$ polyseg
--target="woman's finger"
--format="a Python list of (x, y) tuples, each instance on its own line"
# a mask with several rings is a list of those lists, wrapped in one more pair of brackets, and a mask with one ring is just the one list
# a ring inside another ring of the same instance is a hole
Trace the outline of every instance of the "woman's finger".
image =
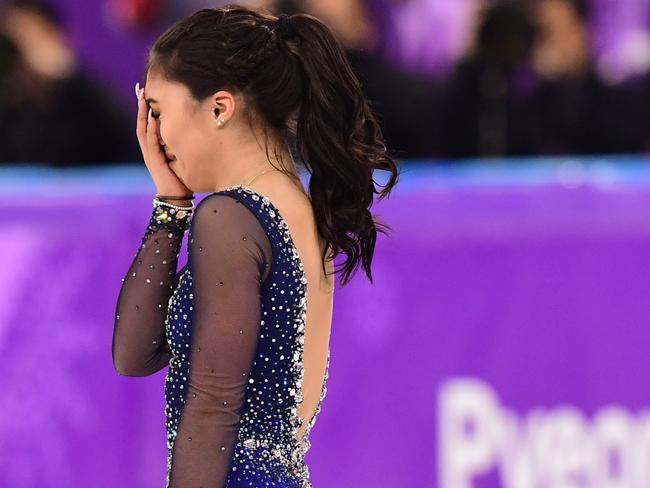
[(157, 130), (157, 119), (151, 117), (148, 121), (146, 138), (147, 140), (147, 152), (150, 162), (156, 162), (160, 163), (165, 161), (165, 157), (160, 146), (158, 141)]
[(138, 102), (138, 109), (136, 131), (137, 138), (144, 156), (146, 159), (147, 153), (147, 124), (147, 113), (148, 109), (147, 104), (142, 96)]

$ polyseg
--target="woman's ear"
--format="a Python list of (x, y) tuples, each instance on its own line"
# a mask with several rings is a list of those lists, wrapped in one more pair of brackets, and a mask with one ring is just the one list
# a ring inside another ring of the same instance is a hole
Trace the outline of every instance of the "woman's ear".
[(233, 116), (237, 103), (234, 96), (230, 92), (223, 90), (217, 92), (213, 95), (211, 100), (213, 108), (214, 117), (218, 120), (223, 120), (222, 124), (226, 123)]

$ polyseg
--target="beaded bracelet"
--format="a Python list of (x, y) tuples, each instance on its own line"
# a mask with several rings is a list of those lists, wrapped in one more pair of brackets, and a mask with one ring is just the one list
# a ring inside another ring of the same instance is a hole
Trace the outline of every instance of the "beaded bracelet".
[(193, 210), (194, 208), (194, 204), (192, 201), (190, 206), (180, 206), (169, 203), (162, 200), (156, 197), (153, 201), (154, 206), (161, 205), (165, 206), (179, 210)]
[(174, 218), (177, 220), (183, 220), (191, 214), (194, 209), (193, 201), (191, 206), (179, 206), (154, 198), (153, 201), (153, 207), (156, 208), (156, 219), (158, 223), (167, 222), (171, 222)]

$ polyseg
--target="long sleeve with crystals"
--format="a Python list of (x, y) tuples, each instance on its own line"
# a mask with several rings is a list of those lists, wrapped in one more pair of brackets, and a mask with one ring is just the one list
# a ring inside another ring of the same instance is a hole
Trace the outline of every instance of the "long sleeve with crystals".
[(114, 367), (120, 374), (130, 376), (145, 376), (155, 373), (167, 365), (171, 356), (165, 337), (165, 320), (168, 302), (177, 277), (176, 270), (183, 236), (189, 225), (192, 215), (192, 211), (177, 210), (170, 207), (154, 203), (154, 208), (139, 249), (122, 283), (117, 301), (112, 344), (112, 354)]
[(189, 248), (189, 265), (192, 276), (193, 309), (192, 316), (192, 336), (189, 359), (189, 374), (182, 413), (171, 455), (170, 488), (198, 487), (224, 488), (229, 474), (247, 387), (255, 391), (251, 376), (262, 321), (260, 286), (270, 273), (272, 250), (270, 242), (262, 226), (253, 213), (235, 198), (224, 194), (214, 193), (205, 198), (196, 208), (191, 222)]

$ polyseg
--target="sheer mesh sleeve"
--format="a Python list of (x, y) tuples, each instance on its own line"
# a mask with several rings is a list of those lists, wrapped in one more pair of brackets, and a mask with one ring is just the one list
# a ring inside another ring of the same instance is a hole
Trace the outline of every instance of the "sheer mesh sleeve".
[(141, 245), (123, 281), (117, 301), (112, 344), (112, 354), (114, 366), (118, 373), (128, 376), (145, 376), (155, 373), (168, 364), (171, 356), (165, 336), (165, 320), (168, 302), (178, 276), (176, 272), (178, 258), (183, 236), (188, 226), (193, 212), (177, 211), (166, 207), (154, 206), (147, 229), (141, 241)]
[(237, 437), (239, 423), (247, 386), (253, 381), (250, 377), (259, 337), (261, 321), (260, 285), (270, 273), (272, 254), (271, 245), (260, 223), (251, 211), (234, 197), (215, 193), (201, 201), (194, 214), (191, 226), (189, 249), (189, 263), (192, 274), (194, 302), (188, 388), (171, 458), (170, 488), (203, 487), (217, 488), (225, 486)]

